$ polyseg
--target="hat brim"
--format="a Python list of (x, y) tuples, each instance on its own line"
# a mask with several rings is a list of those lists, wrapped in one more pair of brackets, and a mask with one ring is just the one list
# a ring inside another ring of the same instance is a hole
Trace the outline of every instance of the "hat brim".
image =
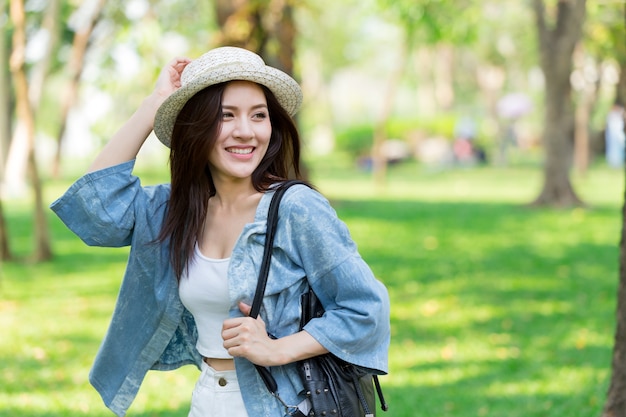
[(216, 67), (199, 74), (168, 97), (157, 110), (154, 123), (154, 131), (158, 139), (167, 147), (171, 147), (171, 137), (174, 125), (179, 113), (190, 98), (200, 91), (212, 85), (230, 81), (241, 80), (254, 82), (265, 86), (272, 92), (280, 104), (291, 117), (296, 114), (302, 102), (302, 92), (297, 82), (287, 74), (277, 69), (267, 66), (259, 68), (252, 68), (244, 63), (231, 63)]

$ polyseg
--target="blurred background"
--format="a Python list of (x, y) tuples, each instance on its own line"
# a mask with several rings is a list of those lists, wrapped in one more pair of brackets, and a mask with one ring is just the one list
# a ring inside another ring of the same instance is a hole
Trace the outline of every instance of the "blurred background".
[[(50, 417), (109, 414), (87, 381), (89, 366), (107, 327), (127, 257), (127, 249), (86, 248), (47, 208), (84, 171), (98, 151), (152, 90), (160, 70), (174, 55), (195, 58), (215, 46), (238, 45), (259, 53), (267, 63), (294, 75), (304, 89), (304, 105), (296, 118), (302, 135), (307, 176), (325, 193), (348, 225), (364, 258), (389, 290), (392, 303), (390, 374), (381, 380), (391, 405), (389, 416), (585, 417), (600, 414), (606, 399), (605, 416), (625, 416), (626, 365), (610, 355), (626, 348), (626, 335), (616, 334), (616, 302), (626, 305), (616, 297), (619, 271), (620, 208), (624, 201), (624, 101), (626, 97), (626, 7), (623, 0), (216, 0), (197, 2), (168, 0), (6, 0), (0, 2), (0, 313), (0, 416)], [(132, 416), (185, 416), (196, 371), (188, 367), (179, 372), (149, 374), (132, 408)], [(167, 150), (152, 136), (141, 151), (135, 168), (145, 184), (168, 181)]]
[[(577, 204), (566, 183), (570, 167), (584, 173), (589, 164), (604, 157), (606, 117), (615, 101), (623, 101), (619, 90), (625, 85), (624, 4), (619, 0), (571, 1), (543, 0), (496, 1), (482, 0), (351, 0), (341, 1), (244, 0), (199, 2), (142, 0), (6, 1), (0, 13), (3, 36), (0, 52), (0, 137), (0, 163), (3, 197), (24, 193), (31, 152), (37, 177), (60, 176), (64, 160), (89, 158), (150, 92), (160, 68), (174, 56), (196, 57), (217, 45), (239, 45), (260, 53), (268, 63), (293, 74), (303, 85), (305, 102), (298, 118), (306, 144), (307, 157), (343, 153), (382, 180), (387, 165), (409, 159), (431, 166), (494, 164), (503, 166), (527, 158), (544, 158), (556, 173), (546, 180), (558, 183), (540, 196), (539, 203)], [(157, 144), (153, 152), (164, 152)]]

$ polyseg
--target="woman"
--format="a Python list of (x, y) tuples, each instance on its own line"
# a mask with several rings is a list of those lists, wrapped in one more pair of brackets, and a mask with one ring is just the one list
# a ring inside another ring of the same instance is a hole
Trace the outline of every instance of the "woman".
[[(303, 98), (298, 84), (285, 73), (266, 65), (258, 55), (240, 48), (225, 47), (211, 50), (196, 60), (174, 59), (161, 72), (154, 91), (97, 156), (87, 173), (50, 207), (87, 245), (132, 247), (112, 320), (90, 374), (90, 381), (102, 396), (106, 405), (119, 416), (125, 415), (148, 369), (171, 370), (186, 364), (195, 364), (202, 372), (192, 396), (190, 416), (285, 416), (285, 406), (268, 393), (253, 364), (269, 367), (278, 385), (281, 399), (288, 405), (298, 405), (304, 398), (294, 362), (328, 352), (379, 374), (386, 374), (389, 337), (389, 304), (386, 290), (362, 259), (344, 224), (321, 195), (304, 184), (289, 188), (281, 203), (269, 277), (259, 319), (247, 317), (254, 294), (262, 255), (268, 206), (275, 186), (286, 180), (291, 169), (298, 176), (300, 141), (292, 116), (297, 112)], [(135, 157), (152, 130), (170, 150), (171, 183), (145, 188), (132, 173)], [(299, 331), (299, 298), (311, 286), (325, 306), (326, 314)]]

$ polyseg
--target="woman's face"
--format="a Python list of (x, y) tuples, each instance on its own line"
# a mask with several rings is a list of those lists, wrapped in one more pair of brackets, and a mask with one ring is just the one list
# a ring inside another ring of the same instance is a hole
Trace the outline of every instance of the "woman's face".
[(221, 129), (216, 142), (209, 155), (209, 167), (214, 181), (225, 180), (229, 181), (249, 178), (260, 163), (267, 151), (272, 131), (266, 99), (261, 87), (255, 83), (246, 81), (232, 81), (227, 84), (223, 93), (222, 102), (222, 122)]

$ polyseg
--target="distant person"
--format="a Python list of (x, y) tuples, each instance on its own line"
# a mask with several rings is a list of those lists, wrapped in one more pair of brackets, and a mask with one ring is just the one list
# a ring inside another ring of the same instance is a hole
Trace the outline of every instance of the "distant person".
[(452, 148), (455, 161), (461, 165), (473, 165), (477, 163), (482, 164), (486, 163), (486, 155), (484, 149), (476, 142), (476, 127), (474, 121), (468, 117), (464, 117), (459, 121), (455, 127), (455, 136), (453, 146)]
[(606, 160), (609, 166), (615, 168), (620, 168), (624, 166), (625, 150), (624, 115), (624, 107), (621, 102), (616, 101), (607, 115), (605, 137), (605, 148)]
[[(130, 255), (113, 317), (90, 374), (90, 380), (110, 409), (120, 416), (126, 413), (149, 369), (171, 370), (190, 363), (202, 370), (191, 398), (190, 417), (282, 417), (287, 414), (286, 405), (295, 406), (308, 402), (295, 362), (328, 352), (379, 375), (386, 373), (390, 332), (388, 294), (358, 252), (348, 230), (322, 195), (302, 183), (288, 189), (280, 206), (269, 276), (259, 319), (247, 317), (255, 291), (264, 248), (268, 206), (275, 189), (285, 182), (291, 169), (299, 174), (300, 139), (293, 117), (303, 100), (300, 86), (286, 73), (265, 65), (261, 57), (245, 49), (226, 47), (211, 50), (196, 60), (175, 58), (162, 70), (154, 90), (97, 156), (86, 175), (77, 180), (51, 207), (69, 228), (89, 245), (118, 247), (130, 245)], [(136, 156), (154, 127), (157, 138), (170, 149), (171, 184), (143, 187), (132, 173)], [(299, 332), (300, 297), (312, 287), (326, 310), (323, 317), (313, 319)], [(271, 368), (283, 403), (269, 393), (253, 364)]]

